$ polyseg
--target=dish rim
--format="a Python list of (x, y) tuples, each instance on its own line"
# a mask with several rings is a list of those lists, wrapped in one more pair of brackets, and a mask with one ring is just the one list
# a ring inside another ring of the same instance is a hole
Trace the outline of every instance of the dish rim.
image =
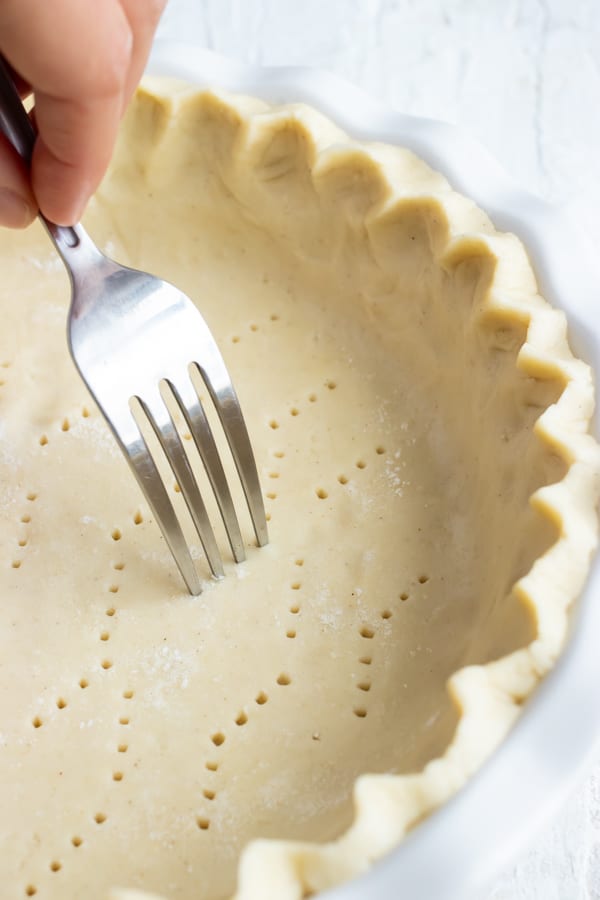
[[(570, 633), (560, 658), (527, 703), (526, 708), (499, 747), (459, 792), (409, 833), (398, 847), (372, 865), (371, 871), (322, 894), (329, 900), (358, 900), (367, 896), (381, 900), (396, 898), (403, 888), (413, 900), (465, 900), (479, 896), (562, 805), (590, 761), (600, 735), (600, 716), (595, 687), (600, 681), (600, 658), (593, 637), (600, 632), (600, 605), (592, 602), (600, 587), (600, 559), (597, 555), (592, 563), (585, 588), (572, 611)], [(585, 236), (567, 212), (540, 199), (520, 187), (485, 148), (462, 127), (400, 113), (335, 74), (308, 67), (260, 66), (233, 60), (191, 44), (157, 40), (148, 65), (148, 74), (182, 79), (198, 86), (252, 95), (273, 103), (304, 102), (315, 108), (356, 139), (406, 146), (447, 178), (453, 188), (476, 202), (489, 216), (498, 230), (514, 232), (525, 245), (543, 297), (567, 314), (573, 351), (592, 367), (596, 380), (600, 369), (600, 320), (594, 316), (600, 269)], [(594, 419), (592, 432), (598, 438), (598, 422)]]

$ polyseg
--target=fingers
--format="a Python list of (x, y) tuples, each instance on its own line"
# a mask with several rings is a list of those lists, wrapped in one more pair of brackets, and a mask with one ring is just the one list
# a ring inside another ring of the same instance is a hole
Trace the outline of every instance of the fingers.
[(0, 137), (0, 225), (15, 228), (23, 228), (30, 224), (37, 213), (37, 205), (32, 193), (27, 172), (19, 157), (1, 134)]
[(31, 174), (32, 187), (40, 208), (47, 218), (59, 224), (73, 224), (81, 215), (89, 197), (96, 188), (109, 161), (116, 134), (133, 41), (128, 22), (117, 0), (104, 0), (100, 5), (78, 0), (55, 0), (51, 3), (41, 3), (37, 0), (4, 0), (0, 7), (0, 36), (10, 63), (32, 86), (36, 96), (36, 121), (39, 133), (32, 161)]
[(166, 6), (167, 0), (147, 0), (142, 4), (137, 0), (121, 0), (122, 7), (129, 24), (133, 37), (133, 45), (123, 98), (123, 113), (142, 76), (147, 61), (155, 31), (161, 16)]
[[(79, 218), (90, 195), (96, 188), (109, 162), (122, 110), (142, 72), (155, 28), (164, 6), (163, 0), (84, 0), (55, 0), (51, 3), (34, 0), (3, 0), (0, 4), (0, 45), (14, 69), (32, 86), (36, 96), (36, 119), (39, 135), (32, 161), (31, 178), (33, 190), (43, 214), (59, 224), (71, 224)], [(14, 162), (4, 160), (1, 165), (10, 167)]]
[(37, 92), (36, 97), (36, 121), (39, 133), (32, 160), (31, 183), (40, 208), (50, 220), (62, 225), (69, 225), (79, 220), (90, 197), (97, 187), (109, 163), (121, 114), (122, 101), (121, 94), (94, 100), (77, 101), (70, 99), (61, 99)]
[(108, 97), (121, 92), (130, 64), (133, 36), (119, 0), (48, 0), (3, 0), (0, 4), (0, 35), (2, 50), (12, 67), (35, 88), (57, 98), (76, 99)]

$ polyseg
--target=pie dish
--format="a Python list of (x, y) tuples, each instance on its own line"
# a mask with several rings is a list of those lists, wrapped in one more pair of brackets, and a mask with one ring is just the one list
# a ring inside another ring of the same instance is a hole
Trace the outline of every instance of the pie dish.
[[(86, 399), (62, 347), (65, 277), (39, 234), (2, 236), (4, 333), (2, 538), (8, 562), (3, 577), (7, 720), (2, 761), (4, 884), (15, 885), (15, 896), (132, 897), (131, 889), (174, 897), (297, 898), (325, 890), (361, 873), (396, 846), (408, 830), (462, 787), (509, 731), (529, 695), (554, 664), (565, 642), (568, 609), (581, 591), (596, 544), (600, 454), (589, 428), (594, 399), (590, 368), (569, 352), (564, 315), (541, 299), (525, 249), (411, 151), (378, 141), (353, 141), (324, 114), (302, 103), (275, 107), (255, 98), (149, 79), (127, 116), (113, 165), (88, 214), (89, 230), (118, 258), (167, 277), (195, 297), (224, 350), (249, 421), (269, 508), (272, 543), (194, 600), (182, 594), (158, 535), (97, 415)], [(7, 303), (19, 291), (18, 310)]]

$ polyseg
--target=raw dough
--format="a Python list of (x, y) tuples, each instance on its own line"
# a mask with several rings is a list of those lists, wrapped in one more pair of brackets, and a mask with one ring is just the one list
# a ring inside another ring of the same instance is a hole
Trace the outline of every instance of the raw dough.
[(256, 549), (247, 519), (248, 561), (234, 567), (218, 524), (228, 578), (215, 584), (197, 552), (206, 587), (199, 598), (188, 596), (127, 467), (70, 363), (64, 337), (69, 283), (42, 230), (1, 236), (3, 329), (0, 338), (1, 619), (0, 876), (4, 897), (97, 898), (134, 896), (112, 888), (147, 889), (170, 899), (219, 900), (235, 891), (237, 862), (244, 845), (238, 898), (297, 898), (354, 875), (396, 843), (410, 825), (453, 793), (504, 736), (524, 699), (558, 656), (565, 633), (567, 608), (580, 589), (596, 539), (599, 449), (586, 432), (594, 400), (589, 369), (567, 349), (564, 317), (540, 299), (524, 250), (514, 237), (496, 233), (486, 216), (407, 150), (355, 144), (315, 111), (300, 106), (272, 109), (257, 100), (195, 92), (180, 85), (152, 83), (139, 92), (127, 117), (113, 165), (85, 219), (92, 235), (118, 259), (170, 279), (196, 300), (222, 348), (249, 424), (270, 517), (270, 545)]

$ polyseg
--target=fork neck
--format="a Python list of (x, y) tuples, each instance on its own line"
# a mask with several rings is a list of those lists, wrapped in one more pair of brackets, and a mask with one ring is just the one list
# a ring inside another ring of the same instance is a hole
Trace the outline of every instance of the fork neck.
[(71, 280), (75, 281), (79, 272), (85, 271), (92, 263), (96, 262), (103, 256), (80, 223), (68, 227), (54, 224), (40, 214), (39, 217), (47, 232), (53, 242), (69, 273)]

